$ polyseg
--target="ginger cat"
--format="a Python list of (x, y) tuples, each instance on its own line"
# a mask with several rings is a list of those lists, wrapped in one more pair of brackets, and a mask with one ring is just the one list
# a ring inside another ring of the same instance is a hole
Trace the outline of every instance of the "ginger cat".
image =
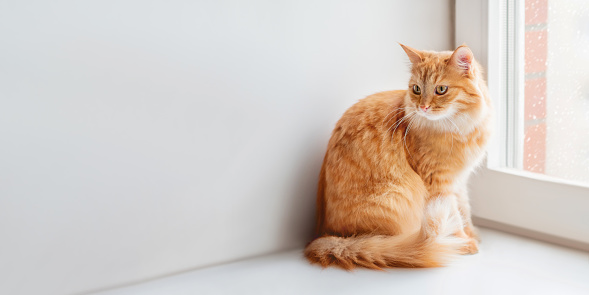
[(470, 49), (464, 45), (451, 52), (420, 51), (401, 44), (412, 64), (411, 76), (407, 90), (381, 92), (363, 99), (348, 109), (336, 125), (331, 137), (320, 174), (317, 202), (317, 238), (305, 247), (305, 255), (309, 261), (325, 267), (334, 265), (348, 270), (358, 266), (374, 269), (389, 267), (438, 267), (457, 254), (472, 254), (478, 252), (478, 242), (471, 220), (466, 184), (469, 175), (485, 156), (485, 146), (491, 134), (492, 107), (486, 84), (482, 77), (481, 66), (476, 62)]

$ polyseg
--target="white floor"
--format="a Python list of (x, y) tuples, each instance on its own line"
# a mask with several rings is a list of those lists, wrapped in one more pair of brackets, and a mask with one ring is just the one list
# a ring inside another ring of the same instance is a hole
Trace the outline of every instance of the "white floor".
[(301, 250), (286, 252), (193, 271), (128, 287), (97, 293), (103, 295), (124, 295), (139, 294), (143, 295), (220, 294), (410, 294), (503, 294), (556, 294), (560, 295), (577, 294), (589, 295), (589, 253), (578, 251), (519, 237), (488, 229), (481, 229), (482, 242), (480, 254), (462, 257), (448, 267), (433, 269), (394, 269), (380, 272), (360, 269), (352, 272), (348, 272), (333, 268), (325, 269), (309, 265), (302, 257)]

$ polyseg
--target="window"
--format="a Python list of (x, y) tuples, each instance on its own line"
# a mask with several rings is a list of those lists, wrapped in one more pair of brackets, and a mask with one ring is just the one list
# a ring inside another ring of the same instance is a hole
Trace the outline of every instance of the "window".
[(589, 1), (562, 0), (548, 0), (456, 0), (456, 40), (459, 44), (468, 43), (477, 58), (487, 69), (487, 78), (497, 115), (495, 140), (491, 143), (486, 166), (471, 181), (471, 201), (475, 218), (481, 222), (497, 223), (549, 235), (561, 241), (568, 241), (589, 249), (589, 154)]
[(589, 1), (567, 0), (552, 1), (544, 0), (523, 0), (524, 10), (518, 16), (523, 18), (523, 40), (514, 45), (523, 47), (523, 88), (523, 108), (519, 119), (523, 125), (523, 138), (519, 139), (523, 148), (517, 158), (521, 160), (511, 167), (589, 184), (589, 69), (589, 14)]

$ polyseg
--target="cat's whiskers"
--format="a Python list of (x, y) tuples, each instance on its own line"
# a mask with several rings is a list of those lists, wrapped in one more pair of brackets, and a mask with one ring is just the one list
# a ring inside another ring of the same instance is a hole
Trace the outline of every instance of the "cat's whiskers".
[(406, 114), (399, 123), (397, 123), (392, 133), (394, 136), (394, 134), (396, 130), (404, 120), (412, 118), (416, 115), (417, 111), (413, 111), (413, 112), (408, 114), (408, 115)]
[[(394, 122), (387, 130), (386, 133), (388, 133), (393, 126), (400, 124), (406, 117), (407, 116), (403, 116), (403, 117)], [(380, 158), (384, 152), (384, 148), (382, 148), (383, 144), (387, 138), (386, 135), (381, 142), (381, 150), (379, 156)], [(404, 112), (405, 108), (403, 107), (401, 107), (396, 109), (397, 112), (394, 114), (398, 114), (402, 109)], [(388, 124), (393, 117), (395, 116), (391, 117), (387, 123)], [(391, 140), (393, 140), (393, 136), (392, 135)], [(389, 115), (394, 111), (396, 110), (393, 110)], [(393, 134), (394, 136), (394, 132), (393, 130)]]
[[(394, 110), (390, 112), (389, 115), (393, 112), (395, 112), (395, 115), (399, 114), (401, 111), (405, 111), (406, 108), (405, 107), (401, 107)], [(387, 132), (398, 122), (402, 119), (403, 118), (399, 119), (392, 124), (391, 125), (388, 129), (387, 127)], [(395, 116), (392, 116), (387, 122), (386, 124), (382, 124), (386, 126)], [(387, 116), (388, 118), (388, 115)], [(384, 123), (384, 120), (383, 121)]]
[(409, 123), (405, 132), (403, 139), (403, 143), (405, 148), (406, 148), (407, 152), (409, 155), (412, 161), (414, 162), (414, 161), (411, 154), (410, 153), (406, 143), (406, 137), (408, 133), (409, 129), (410, 131), (411, 126), (415, 121), (415, 116), (417, 112), (412, 112), (410, 118)]
[(384, 122), (387, 118), (388, 117), (394, 112), (395, 112), (395, 114), (399, 113), (399, 110), (405, 110), (405, 107), (400, 107), (393, 109), (388, 115), (387, 113), (387, 117), (386, 115), (383, 120), (383, 124), (380, 125), (383, 126), (388, 125), (391, 119), (395, 117), (393, 116), (388, 120), (386, 124)]
[[(402, 111), (405, 111), (405, 107), (399, 107), (389, 112), (388, 115), (386, 115), (382, 121), (381, 127), (383, 127), (389, 124), (393, 118)], [(386, 123), (384, 122), (387, 118), (389, 115), (393, 114)], [(388, 131), (390, 130), (390, 126), (387, 130)], [(396, 124), (393, 123), (393, 125), (391, 125), (391, 127)]]
[(464, 136), (464, 135), (459, 128), (455, 123), (449, 116), (448, 118), (447, 118), (449, 122), (453, 124), (456, 129), (457, 133), (461, 135), (463, 138)]
[(446, 119), (442, 120), (439, 122), (444, 123), (444, 129), (443, 127), (444, 133), (444, 141), (446, 141), (448, 131), (447, 133), (447, 125), (445, 124), (445, 120)]
[(457, 122), (461, 124), (461, 126), (466, 126), (468, 129), (466, 133), (462, 132), (461, 131), (461, 135), (465, 136), (466, 135), (474, 130), (474, 127), (472, 126), (477, 126), (477, 123), (472, 120), (472, 118), (470, 118), (470, 116), (462, 114), (459, 114), (453, 118), (459, 121)]
[[(395, 127), (391, 136), (391, 141), (395, 140), (394, 139), (394, 134), (399, 125), (406, 119), (408, 118), (408, 115), (406, 115), (396, 121), (387, 129), (387, 134), (394, 125)], [(386, 139), (386, 137), (384, 137), (381, 143), (381, 145), (383, 144)], [(380, 155), (381, 157), (384, 150), (384, 149), (382, 149)]]

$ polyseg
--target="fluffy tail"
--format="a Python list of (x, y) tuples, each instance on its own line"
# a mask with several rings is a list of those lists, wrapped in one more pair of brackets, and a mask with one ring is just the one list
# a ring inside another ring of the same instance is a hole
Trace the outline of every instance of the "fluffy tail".
[(442, 266), (453, 257), (458, 255), (461, 247), (465, 246), (466, 240), (452, 235), (461, 229), (463, 225), (460, 217), (453, 213), (451, 204), (443, 200), (437, 200), (430, 203), (426, 209), (424, 220), (420, 231), (416, 233), (395, 236), (379, 235), (370, 235), (346, 237), (326, 236), (315, 239), (306, 248), (304, 254), (311, 263), (319, 264), (324, 267), (333, 266), (349, 269), (360, 266), (372, 269), (381, 269), (387, 267), (435, 267)]

